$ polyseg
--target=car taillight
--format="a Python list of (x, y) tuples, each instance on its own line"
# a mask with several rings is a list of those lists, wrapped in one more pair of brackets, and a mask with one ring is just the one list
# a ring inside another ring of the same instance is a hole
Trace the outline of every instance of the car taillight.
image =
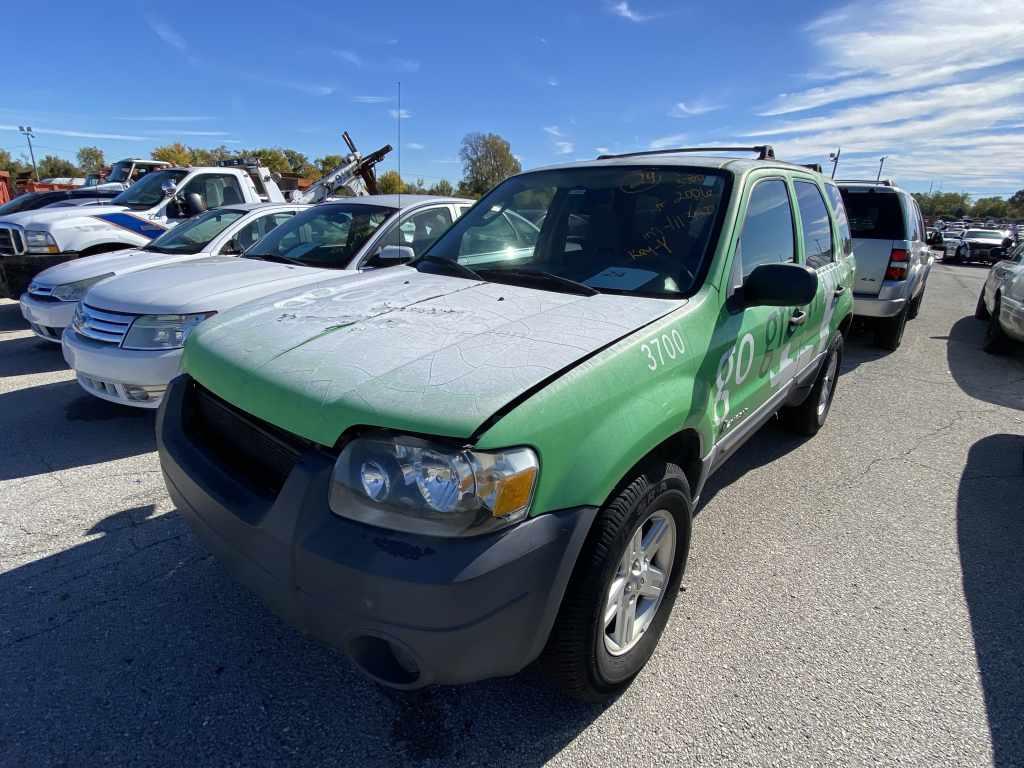
[(909, 259), (908, 252), (904, 249), (892, 249), (890, 256), (890, 262), (885, 274), (885, 280), (905, 280), (907, 273), (907, 268)]

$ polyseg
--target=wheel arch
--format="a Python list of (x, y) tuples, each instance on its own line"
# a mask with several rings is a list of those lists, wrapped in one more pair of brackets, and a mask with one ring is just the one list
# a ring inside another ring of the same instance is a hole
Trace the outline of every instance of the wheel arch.
[(602, 506), (606, 506), (641, 472), (649, 465), (666, 462), (676, 464), (682, 469), (688, 483), (691, 502), (699, 491), (704, 481), (703, 441), (699, 432), (690, 426), (671, 435), (651, 449), (628, 469), (615, 485), (604, 501)]

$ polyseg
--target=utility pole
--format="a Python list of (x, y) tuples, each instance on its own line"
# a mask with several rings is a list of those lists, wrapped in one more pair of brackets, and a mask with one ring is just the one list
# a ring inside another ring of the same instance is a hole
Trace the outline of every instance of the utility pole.
[(841, 153), (841, 147), (837, 147), (836, 151), (830, 154), (829, 159), (833, 160), (833, 167), (831, 175), (831, 178), (835, 178), (837, 168)]
[(879, 169), (876, 177), (876, 181), (880, 180), (882, 170), (884, 163), (888, 156), (882, 156), (880, 159)]
[(19, 132), (26, 137), (28, 144), (33, 170), (33, 174), (35, 181), (39, 181), (38, 173), (32, 145), (32, 139), (35, 138), (31, 126), (19, 126)]

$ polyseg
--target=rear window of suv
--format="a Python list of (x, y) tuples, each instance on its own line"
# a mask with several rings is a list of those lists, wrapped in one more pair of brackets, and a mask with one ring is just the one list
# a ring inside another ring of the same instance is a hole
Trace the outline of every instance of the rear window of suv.
[(900, 240), (907, 239), (906, 228), (898, 194), (894, 192), (884, 192), (871, 189), (860, 190), (852, 189), (840, 189), (853, 238)]

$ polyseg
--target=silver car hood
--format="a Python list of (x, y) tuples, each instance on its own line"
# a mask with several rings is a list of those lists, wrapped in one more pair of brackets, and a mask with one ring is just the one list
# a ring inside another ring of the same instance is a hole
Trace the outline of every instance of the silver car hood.
[(140, 249), (129, 248), (124, 250), (115, 251), (72, 260), (55, 266), (43, 271), (33, 280), (34, 284), (50, 288), (99, 276), (105, 274), (121, 275), (158, 265), (200, 259), (210, 255), (207, 253), (177, 255), (157, 253)]

